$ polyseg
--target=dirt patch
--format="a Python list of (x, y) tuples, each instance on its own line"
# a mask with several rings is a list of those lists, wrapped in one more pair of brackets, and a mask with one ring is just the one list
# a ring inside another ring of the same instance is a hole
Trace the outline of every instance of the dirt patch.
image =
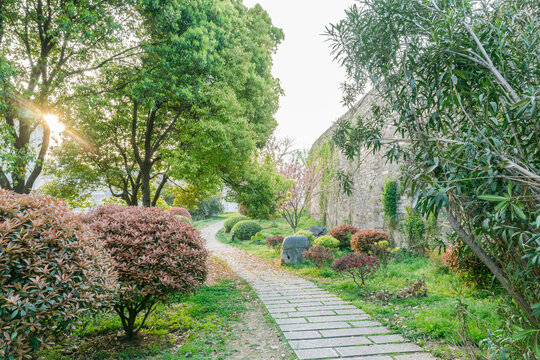
[(223, 358), (235, 360), (250, 360), (254, 359), (261, 360), (292, 359), (296, 359), (295, 355), (281, 335), (274, 322), (270, 318), (266, 316), (266, 311), (258, 298), (253, 298), (249, 305), (248, 311), (244, 312), (240, 321), (234, 324), (231, 331), (234, 337), (226, 345), (226, 349), (224, 353), (218, 354), (217, 358)]
[(213, 256), (209, 256), (207, 261), (208, 265), (208, 274), (206, 284), (210, 285), (215, 284), (218, 280), (223, 279), (235, 279), (239, 277), (225, 264), (225, 262)]

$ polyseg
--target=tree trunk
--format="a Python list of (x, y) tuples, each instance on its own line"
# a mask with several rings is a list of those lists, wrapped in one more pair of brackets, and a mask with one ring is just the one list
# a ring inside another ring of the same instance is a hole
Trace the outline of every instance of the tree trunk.
[(447, 208), (447, 217), (453, 229), (460, 238), (478, 257), (489, 269), (494, 275), (505, 289), (518, 306), (525, 314), (528, 320), (535, 326), (538, 324), (537, 318), (533, 316), (531, 307), (523, 296), (513, 285), (507, 278), (500, 267), (496, 264), (486, 252), (475, 243), (471, 237), (465, 230), (449, 208)]
[(151, 166), (144, 164), (141, 168), (141, 177), (142, 203), (144, 207), (152, 207), (151, 192), (150, 186), (151, 184), (150, 174), (151, 170)]

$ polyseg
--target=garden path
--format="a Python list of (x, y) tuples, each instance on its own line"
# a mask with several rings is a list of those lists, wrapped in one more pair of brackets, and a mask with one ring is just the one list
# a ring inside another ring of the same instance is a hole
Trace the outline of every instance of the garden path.
[(201, 231), (207, 242), (207, 246), (213, 255), (225, 261), (231, 269), (250, 283), (280, 328), (299, 359), (400, 360), (436, 360), (430, 354), (423, 352), (422, 348), (414, 344), (375, 321), (371, 320), (369, 315), (309, 281), (296, 276), (279, 267), (260, 260), (244, 251), (218, 241), (214, 235), (223, 227), (223, 220), (209, 226)]

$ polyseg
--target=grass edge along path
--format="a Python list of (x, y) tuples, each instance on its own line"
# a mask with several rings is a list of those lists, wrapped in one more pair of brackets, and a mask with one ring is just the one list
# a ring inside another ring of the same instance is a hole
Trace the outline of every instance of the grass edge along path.
[[(455, 345), (458, 341), (456, 334), (457, 329), (456, 306), (459, 301), (469, 306), (472, 312), (478, 318), (467, 318), (467, 323), (473, 330), (477, 340), (487, 337), (485, 330), (477, 325), (477, 320), (488, 325), (490, 330), (496, 329), (501, 319), (497, 313), (497, 296), (489, 296), (485, 291), (469, 288), (456, 275), (434, 265), (427, 259), (409, 257), (405, 256), (402, 260), (389, 264), (387, 275), (368, 281), (367, 286), (368, 290), (380, 290), (380, 286), (396, 290), (404, 286), (402, 279), (393, 277), (395, 272), (412, 270), (414, 277), (426, 277), (430, 294), (426, 298), (414, 299), (391, 300), (386, 303), (363, 298), (362, 294), (352, 282), (334, 274), (329, 266), (319, 269), (309, 265), (285, 266), (284, 268), (292, 273), (315, 282), (319, 286), (353, 304), (387, 326), (429, 350), (435, 355), (447, 359), (452, 359), (462, 351)], [(216, 235), (218, 240), (246, 251), (270, 263), (275, 263), (279, 258), (279, 253), (261, 244), (246, 242), (232, 241), (222, 228)], [(436, 279), (437, 283), (431, 284), (430, 279)]]
[[(93, 318), (82, 319), (73, 334), (58, 344), (55, 348), (42, 352), (41, 358), (45, 360), (73, 360), (138, 359), (169, 360), (192, 359), (196, 360), (211, 359), (227, 359), (226, 354), (222, 354), (226, 348), (226, 344), (235, 336), (231, 332), (233, 326), (247, 309), (250, 302), (258, 298), (255, 292), (246, 281), (234, 275), (227, 274), (223, 279), (218, 273), (211, 284), (205, 284), (195, 293), (184, 297), (172, 296), (168, 304), (159, 304), (149, 317), (136, 342), (130, 343), (124, 340), (119, 318), (114, 314), (101, 314)], [(223, 263), (218, 259), (212, 258), (211, 262)]]

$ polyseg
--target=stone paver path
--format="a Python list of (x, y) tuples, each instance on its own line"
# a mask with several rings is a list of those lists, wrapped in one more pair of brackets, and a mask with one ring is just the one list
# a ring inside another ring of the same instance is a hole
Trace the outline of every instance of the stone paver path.
[(401, 336), (394, 333), (351, 304), (324, 290), (307, 280), (298, 277), (276, 266), (266, 263), (243, 251), (219, 242), (215, 238), (215, 233), (224, 226), (222, 221), (201, 230), (207, 241), (207, 246), (212, 253), (226, 262), (235, 272), (248, 281), (255, 290), (280, 328), (299, 359), (343, 359), (370, 360), (436, 360), (417, 345), (409, 342)]

